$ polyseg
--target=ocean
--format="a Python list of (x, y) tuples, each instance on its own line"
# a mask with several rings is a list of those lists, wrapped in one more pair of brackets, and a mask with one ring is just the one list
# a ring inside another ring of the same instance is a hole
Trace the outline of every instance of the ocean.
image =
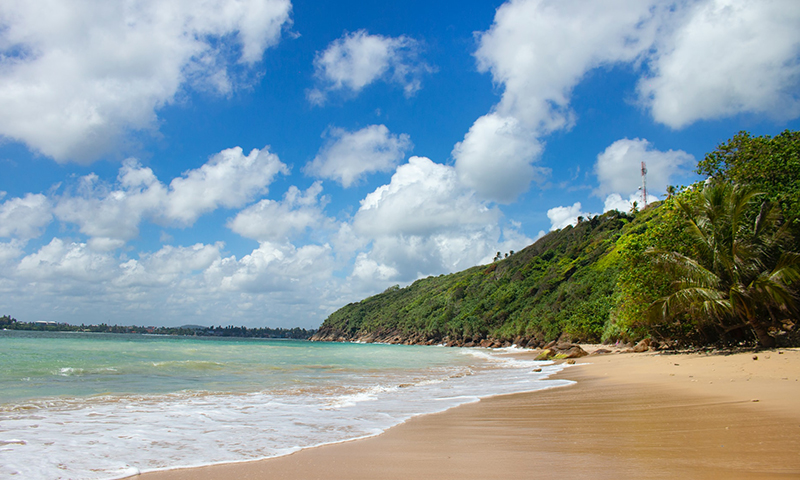
[(499, 350), (370, 344), (322, 343), (288, 340), (0, 331), (0, 478), (33, 479), (116, 479), (148, 471), (260, 459), (288, 454), (302, 448), (372, 436), (417, 415), (438, 412), (491, 395), (530, 391), (569, 384), (564, 380), (546, 380), (561, 366), (519, 358), (515, 349)]

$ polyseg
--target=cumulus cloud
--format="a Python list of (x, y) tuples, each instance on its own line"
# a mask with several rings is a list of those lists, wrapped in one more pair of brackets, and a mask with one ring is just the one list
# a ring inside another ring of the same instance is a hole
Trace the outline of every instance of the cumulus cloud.
[[(686, 2), (615, 0), (607, 2), (584, 2), (572, 0), (510, 0), (498, 8), (491, 28), (479, 34), (475, 56), (479, 70), (490, 73), (494, 82), (503, 89), (501, 99), (488, 114), (476, 120), (461, 142), (454, 147), (452, 155), (462, 180), (488, 199), (506, 203), (528, 189), (531, 180), (536, 178), (534, 167), (541, 151), (542, 138), (554, 132), (571, 128), (578, 119), (570, 106), (573, 89), (594, 69), (627, 65), (642, 73), (637, 89), (640, 103), (649, 109), (655, 121), (679, 129), (699, 120), (720, 118), (741, 113), (763, 114), (783, 120), (800, 116), (800, 99), (797, 94), (800, 73), (800, 6), (791, 0), (770, 1), (701, 0)], [(514, 172), (504, 177), (494, 172)]]
[(114, 286), (126, 288), (140, 286), (154, 287), (169, 285), (187, 275), (205, 270), (221, 258), (220, 251), (223, 245), (220, 241), (212, 245), (198, 244), (188, 247), (177, 247), (168, 245), (153, 253), (139, 253), (139, 259), (133, 259), (120, 263), (119, 268), (120, 272), (114, 279)]
[(297, 247), (289, 243), (261, 242), (258, 248), (238, 260), (232, 256), (215, 261), (204, 273), (206, 282), (227, 291), (240, 291), (252, 293), (282, 291), (287, 291), (312, 286), (317, 282), (329, 279), (334, 267), (330, 245), (308, 245)]
[(676, 27), (665, 33), (656, 44), (657, 48), (650, 61), (651, 74), (639, 80), (638, 91), (644, 104), (649, 107), (655, 120), (677, 130), (699, 120), (709, 120), (744, 113), (766, 114), (779, 120), (795, 119), (800, 113), (800, 99), (797, 92), (800, 78), (800, 4), (792, 0), (760, 1), (712, 0), (694, 3)]
[(260, 59), (265, 49), (277, 43), (283, 26), (290, 22), (290, 0), (213, 0), (204, 2), (143, 0), (99, 3), (83, 0), (48, 2), (9, 0), (0, 4), (0, 135), (23, 142), (31, 148), (60, 162), (73, 160), (86, 163), (114, 150), (130, 132), (157, 129), (157, 110), (170, 103), (189, 86), (215, 90), (226, 95), (236, 84), (237, 71), (245, 72)]
[(348, 188), (369, 173), (391, 171), (404, 157), (406, 152), (413, 147), (408, 134), (393, 135), (385, 125), (372, 125), (351, 133), (341, 128), (332, 128), (326, 134), (329, 140), (316, 156), (303, 170), (307, 173), (318, 177), (333, 179)]
[(503, 228), (500, 224), (502, 215), (496, 207), (490, 207), (470, 190), (461, 184), (453, 167), (437, 164), (424, 157), (411, 157), (407, 163), (398, 167), (389, 184), (379, 187), (364, 198), (353, 220), (352, 233), (361, 239), (362, 244), (369, 244), (369, 250), (359, 253), (350, 279), (372, 285), (373, 290), (376, 282), (406, 282), (426, 275), (456, 271), (476, 264), (490, 261), (497, 250), (521, 249), (531, 241), (512, 226)]
[(618, 62), (635, 60), (650, 44), (656, 28), (652, 21), (654, 13), (647, 3), (631, 0), (621, 0), (609, 3), (537, 0), (509, 1), (498, 8), (492, 27), (478, 36), (479, 45), (475, 55), (479, 70), (491, 73), (494, 82), (503, 87), (502, 98), (490, 113), (478, 119), (453, 151), (457, 169), (465, 182), (487, 198), (501, 202), (512, 201), (527, 188), (537, 174), (533, 164), (539, 157), (541, 150), (540, 138), (554, 131), (571, 127), (576, 119), (569, 106), (571, 91), (589, 70)]
[(330, 285), (334, 264), (329, 245), (294, 246), (288, 243), (263, 242), (254, 250), (240, 259), (222, 255), (223, 243), (165, 246), (154, 252), (142, 252), (130, 259), (123, 253), (95, 252), (87, 244), (55, 238), (50, 243), (25, 256), (19, 241), (0, 243), (0, 292), (0, 309), (13, 306), (19, 317), (48, 318), (72, 322), (110, 322), (122, 324), (143, 324), (142, 315), (167, 323), (178, 322), (209, 323), (209, 318), (215, 318), (214, 323), (262, 324), (266, 320), (273, 326), (316, 326), (330, 309), (319, 311), (319, 304), (329, 305), (334, 287)]
[(114, 258), (107, 254), (94, 252), (89, 249), (85, 243), (72, 242), (68, 243), (58, 238), (53, 238), (50, 243), (42, 247), (36, 252), (26, 256), (20, 260), (17, 270), (18, 274), (25, 279), (51, 282), (72, 281), (76, 280), (83, 284), (98, 284), (113, 278), (115, 265)]
[(27, 240), (40, 236), (44, 228), (52, 221), (52, 206), (50, 201), (45, 195), (28, 193), (22, 198), (11, 198), (0, 204), (0, 237), (15, 237), (22, 240)]
[[(631, 193), (626, 200), (620, 193), (612, 193), (605, 198), (604, 203), (604, 213), (612, 210), (616, 210), (620, 212), (630, 212), (636, 202), (637, 208), (642, 208), (643, 204), (643, 201), (641, 193)], [(648, 194), (647, 199), (647, 204), (658, 201), (658, 197)]]
[(492, 27), (479, 35), (479, 46), (475, 54), (480, 70), (490, 72), (495, 82), (504, 86), (503, 96), (496, 110), (502, 115), (513, 116), (540, 135), (567, 127), (573, 122), (573, 115), (569, 110), (571, 90), (590, 69), (623, 61), (635, 60), (651, 43), (657, 26), (653, 23), (654, 11), (649, 3), (636, 0), (615, 0), (608, 2), (553, 1), (549, 0), (509, 1), (498, 8)]
[(660, 151), (653, 148), (652, 144), (645, 139), (624, 139), (616, 141), (599, 154), (595, 166), (595, 171), (600, 186), (593, 192), (599, 196), (615, 193), (627, 194), (635, 191), (642, 185), (641, 170), (641, 162), (646, 162), (648, 191), (657, 192), (663, 192), (675, 177), (686, 175), (689, 167), (694, 166), (695, 160), (693, 156), (681, 150)]
[(325, 217), (323, 209), (328, 200), (324, 197), (320, 198), (322, 190), (321, 182), (316, 182), (304, 192), (293, 186), (285, 193), (283, 201), (276, 201), (265, 199), (239, 212), (236, 217), (228, 222), (228, 227), (239, 235), (260, 241), (268, 241), (279, 242), (288, 240), (312, 227), (319, 229), (333, 222)]
[(168, 186), (159, 181), (152, 170), (131, 159), (124, 161), (115, 185), (105, 184), (94, 174), (82, 177), (75, 192), (63, 195), (53, 209), (59, 221), (76, 224), (81, 232), (90, 237), (89, 245), (96, 250), (109, 250), (121, 247), (127, 241), (138, 236), (140, 223), (146, 218), (167, 225), (187, 226), (192, 224), (202, 215), (220, 207), (231, 208), (240, 207), (267, 191), (267, 187), (278, 173), (288, 174), (288, 167), (266, 148), (253, 150), (246, 157), (240, 147), (222, 150), (199, 168), (187, 171), (180, 177), (173, 179)]
[(457, 143), (451, 153), (456, 160), (455, 167), (461, 181), (484, 197), (502, 203), (512, 203), (522, 192), (526, 191), (531, 181), (538, 176), (542, 177), (547, 171), (532, 165), (542, 150), (541, 145), (531, 131), (520, 125), (514, 117), (502, 117), (494, 113), (479, 118), (472, 126), (462, 142)]
[(227, 208), (240, 207), (252, 199), (255, 195), (266, 193), (267, 187), (278, 173), (289, 174), (289, 168), (280, 161), (276, 155), (268, 151), (268, 147), (261, 150), (255, 148), (246, 157), (239, 146), (221, 151), (200, 168), (188, 171), (181, 177), (172, 180), (165, 215), (168, 219), (178, 221), (184, 224), (191, 224), (201, 215), (222, 206)]
[[(19, 240), (13, 240), (9, 242), (0, 242), (0, 266), (6, 266), (11, 264), (11, 262), (24, 255), (23, 246)], [(0, 277), (7, 276), (7, 271), (5, 268), (0, 271)]]
[(325, 103), (329, 94), (333, 92), (344, 91), (354, 94), (376, 81), (383, 80), (401, 85), (406, 96), (411, 96), (421, 88), (421, 77), (433, 70), (418, 58), (421, 48), (418, 42), (406, 36), (390, 37), (368, 34), (364, 29), (353, 33), (349, 33), (334, 41), (322, 52), (318, 52), (314, 60), (315, 74), (318, 83), (317, 87), (308, 91), (307, 98), (312, 104), (321, 105)]
[(387, 234), (427, 235), (442, 229), (466, 225), (481, 225), (495, 223), (499, 215), (499, 210), (489, 208), (475, 198), (471, 192), (461, 186), (453, 168), (435, 163), (425, 157), (411, 157), (407, 164), (398, 167), (389, 184), (379, 187), (364, 198), (353, 222), (356, 232), (372, 236)]
[(593, 214), (583, 211), (581, 202), (576, 202), (571, 206), (561, 206), (552, 208), (547, 211), (547, 216), (551, 223), (551, 231), (564, 228), (569, 225), (575, 226), (578, 221), (578, 217), (590, 218)]

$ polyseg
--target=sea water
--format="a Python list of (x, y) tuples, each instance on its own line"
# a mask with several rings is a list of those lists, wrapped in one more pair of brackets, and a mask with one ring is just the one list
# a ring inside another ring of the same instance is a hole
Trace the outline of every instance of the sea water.
[(571, 383), (545, 379), (561, 367), (519, 358), (513, 351), (371, 344), (317, 343), (287, 340), (0, 331), (0, 478), (39, 479), (113, 479), (155, 470), (253, 460), (287, 454), (299, 449), (375, 435), (416, 415), (442, 411), (486, 396), (536, 390)]

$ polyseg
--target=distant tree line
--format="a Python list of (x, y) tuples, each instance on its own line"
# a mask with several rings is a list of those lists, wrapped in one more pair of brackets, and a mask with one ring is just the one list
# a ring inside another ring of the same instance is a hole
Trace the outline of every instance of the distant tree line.
[(297, 327), (289, 329), (285, 328), (248, 328), (244, 326), (214, 326), (210, 327), (196, 326), (168, 327), (152, 327), (108, 325), (104, 323), (97, 325), (71, 325), (66, 323), (46, 322), (21, 322), (8, 315), (3, 315), (0, 319), (0, 327), (10, 330), (79, 332), (132, 334), (176, 335), (189, 336), (209, 336), (255, 338), (309, 339), (317, 330), (309, 330)]

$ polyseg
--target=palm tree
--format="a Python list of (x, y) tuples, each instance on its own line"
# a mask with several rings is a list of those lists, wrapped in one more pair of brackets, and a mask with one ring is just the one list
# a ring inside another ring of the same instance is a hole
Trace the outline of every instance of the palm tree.
[(692, 239), (691, 254), (650, 250), (660, 266), (676, 279), (673, 283), (673, 293), (656, 301), (651, 307), (651, 314), (658, 318), (669, 319), (680, 313), (688, 313), (702, 322), (710, 322), (727, 332), (748, 327), (754, 332), (761, 346), (774, 347), (775, 339), (770, 333), (797, 316), (796, 295), (791, 284), (800, 277), (800, 254), (785, 251), (792, 243), (790, 230), (783, 224), (778, 208), (764, 201), (754, 221), (748, 221), (755, 213), (754, 201), (761, 193), (725, 184), (717, 184), (704, 187), (695, 206), (678, 196), (677, 203), (685, 218), (687, 231)]

